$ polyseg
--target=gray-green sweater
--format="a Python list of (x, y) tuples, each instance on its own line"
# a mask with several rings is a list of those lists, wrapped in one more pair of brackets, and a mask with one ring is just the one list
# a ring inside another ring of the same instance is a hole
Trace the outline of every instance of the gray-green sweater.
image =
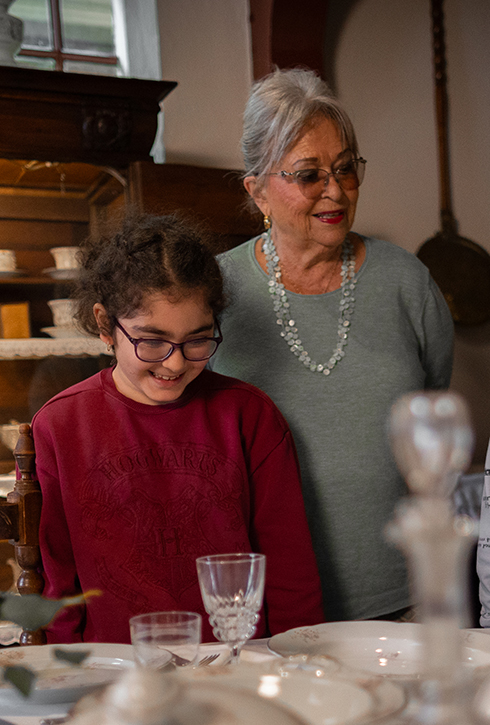
[[(449, 384), (452, 364), (453, 324), (447, 305), (425, 266), (414, 255), (388, 242), (363, 237), (367, 254), (359, 273), (355, 292), (356, 304), (344, 357), (328, 377), (306, 368), (291, 352), (279, 332), (265, 274), (254, 257), (255, 238), (220, 256), (220, 262), (233, 298), (222, 322), (224, 341), (210, 364), (214, 370), (252, 383), (267, 393), (282, 411), (289, 423), (297, 446), (302, 472), (304, 497), (323, 588), (326, 620), (361, 619), (384, 615), (410, 604), (404, 557), (385, 540), (384, 529), (392, 517), (395, 503), (407, 490), (393, 460), (385, 430), (391, 404), (405, 392), (426, 388), (446, 388)], [(304, 346), (316, 363), (327, 363), (336, 344), (340, 290), (320, 295), (300, 295), (288, 292), (291, 311)]]

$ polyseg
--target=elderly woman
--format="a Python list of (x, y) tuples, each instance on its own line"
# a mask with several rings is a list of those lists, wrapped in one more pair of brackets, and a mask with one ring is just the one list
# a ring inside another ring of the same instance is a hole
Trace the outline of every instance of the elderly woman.
[(284, 413), (294, 434), (302, 470), (304, 498), (322, 580), (326, 620), (403, 617), (410, 604), (404, 557), (385, 540), (384, 529), (406, 488), (391, 455), (385, 424), (393, 401), (409, 390), (446, 388), (450, 382), (452, 360), (453, 325), (447, 305), (425, 266), (415, 256), (392, 244), (351, 232), (366, 161), (360, 157), (352, 122), (322, 80), (309, 70), (278, 70), (254, 85), (245, 113), (242, 146), (245, 164), (244, 186), (264, 217), (265, 233), (224, 254), (220, 260), (234, 298), (222, 326), (224, 341), (213, 360), (213, 370), (251, 382), (266, 392)]

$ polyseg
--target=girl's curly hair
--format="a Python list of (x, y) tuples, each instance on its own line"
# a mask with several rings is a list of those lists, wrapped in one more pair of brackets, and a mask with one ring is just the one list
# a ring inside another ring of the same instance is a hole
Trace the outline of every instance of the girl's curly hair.
[(81, 246), (80, 259), (81, 266), (78, 282), (73, 294), (76, 309), (75, 317), (80, 327), (87, 332), (98, 336), (99, 332), (93, 311), (94, 303), (101, 303), (105, 308), (111, 328), (103, 331), (112, 335), (116, 318), (133, 316), (140, 308), (144, 296), (156, 292), (185, 295), (193, 291), (202, 290), (216, 319), (227, 305), (220, 268), (208, 244), (207, 233), (174, 214), (161, 216), (131, 213), (127, 215), (119, 229), (111, 234), (95, 238), (90, 236)]

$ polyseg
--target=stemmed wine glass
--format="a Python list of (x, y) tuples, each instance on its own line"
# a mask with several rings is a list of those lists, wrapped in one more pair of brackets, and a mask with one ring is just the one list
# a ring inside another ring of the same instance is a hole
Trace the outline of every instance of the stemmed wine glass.
[(203, 602), (215, 635), (217, 639), (229, 645), (231, 653), (231, 664), (238, 663), (242, 647), (255, 633), (263, 598), (265, 575), (265, 555), (253, 553), (238, 553), (200, 557), (196, 561), (199, 583)]

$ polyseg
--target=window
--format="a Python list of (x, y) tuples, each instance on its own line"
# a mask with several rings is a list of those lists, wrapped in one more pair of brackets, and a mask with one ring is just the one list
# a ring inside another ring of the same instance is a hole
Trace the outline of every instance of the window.
[[(160, 80), (162, 76), (157, 0), (15, 0), (8, 12), (24, 21), (24, 37), (21, 50), (15, 57), (15, 64), (45, 70), (53, 70)], [(156, 163), (164, 163), (163, 134), (163, 110), (159, 116), (159, 128), (154, 146), (151, 152)]]
[(19, 65), (42, 69), (108, 75), (120, 75), (120, 66), (115, 48), (113, 4), (112, 0), (36, 0), (16, 0), (10, 10), (11, 14), (22, 19), (24, 23), (24, 37), (21, 50), (15, 59)]

